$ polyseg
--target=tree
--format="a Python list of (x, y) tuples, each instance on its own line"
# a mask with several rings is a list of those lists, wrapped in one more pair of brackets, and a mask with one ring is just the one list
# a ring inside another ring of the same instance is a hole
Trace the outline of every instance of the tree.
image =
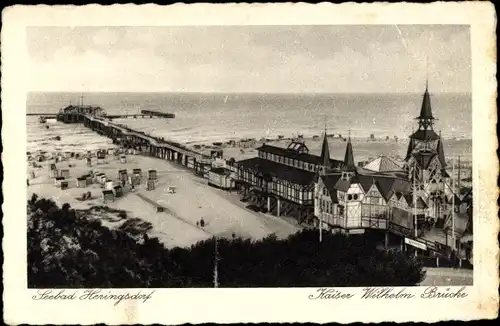
[[(98, 219), (91, 218), (84, 212), (75, 212), (68, 204), (60, 208), (53, 201), (33, 196), (28, 202), (28, 287), (48, 288), (61, 287), (69, 288), (94, 287), (108, 288), (133, 287), (213, 287), (214, 239), (199, 242), (188, 248), (178, 248), (168, 249), (157, 239), (144, 234), (131, 236), (134, 232), (104, 227)], [(317, 242), (317, 230), (303, 230), (281, 241), (273, 235), (258, 241), (238, 238), (218, 239), (219, 265), (219, 282), (221, 287), (271, 287), (370, 286), (407, 286), (419, 283), (424, 275), (419, 261), (402, 253), (394, 253), (377, 250), (373, 239), (365, 236), (350, 236), (325, 234), (321, 243)]]

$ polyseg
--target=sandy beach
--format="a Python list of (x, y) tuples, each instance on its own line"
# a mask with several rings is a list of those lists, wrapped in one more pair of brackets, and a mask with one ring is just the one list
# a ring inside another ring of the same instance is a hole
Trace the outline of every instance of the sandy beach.
[[(290, 220), (254, 212), (245, 208), (244, 203), (240, 202), (237, 195), (208, 186), (206, 179), (195, 176), (192, 171), (168, 161), (141, 155), (127, 155), (127, 163), (122, 163), (112, 155), (106, 155), (105, 164), (97, 164), (96, 157), (92, 158), (92, 166), (88, 168), (85, 159), (68, 159), (56, 164), (58, 169), (69, 169), (70, 173), (68, 189), (62, 190), (55, 185), (54, 179), (50, 178), (49, 167), (53, 160), (40, 163), (41, 168), (29, 167), (28, 174), (35, 173), (35, 178), (29, 178), (28, 199), (34, 193), (41, 197), (53, 199), (59, 206), (67, 202), (75, 209), (88, 209), (94, 206), (104, 206), (127, 211), (126, 219), (109, 224), (109, 221), (102, 221), (113, 227), (118, 227), (127, 220), (135, 218), (151, 223), (152, 229), (148, 232), (150, 236), (157, 237), (168, 247), (185, 247), (214, 236), (223, 237), (232, 237), (233, 232), (237, 237), (259, 239), (274, 233), (281, 239), (297, 231), (299, 227)], [(94, 184), (80, 188), (76, 184), (76, 178), (92, 171), (105, 173), (107, 177), (113, 180), (114, 184), (118, 184), (118, 171), (126, 168), (130, 176), (133, 168), (142, 168), (143, 177), (140, 185), (136, 186), (134, 192), (124, 191), (124, 197), (116, 198), (114, 202), (103, 203), (101, 184)], [(147, 170), (154, 168), (157, 172), (157, 180), (155, 189), (150, 191), (146, 189)], [(85, 192), (91, 192), (93, 198), (83, 201), (79, 200)], [(155, 203), (166, 208), (164, 212), (157, 212)], [(203, 228), (196, 225), (202, 217), (206, 223)], [(175, 193), (168, 193), (168, 187), (175, 186)]]

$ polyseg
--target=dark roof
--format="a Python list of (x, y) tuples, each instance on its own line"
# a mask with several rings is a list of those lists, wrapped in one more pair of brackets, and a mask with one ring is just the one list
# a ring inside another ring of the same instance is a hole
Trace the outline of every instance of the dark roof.
[(364, 175), (357, 174), (351, 181), (351, 183), (359, 183), (365, 193), (370, 189), (373, 184), (374, 184), (375, 180), (374, 176)]
[(324, 184), (328, 191), (333, 203), (338, 203), (337, 191), (335, 188), (336, 183), (337, 183), (341, 176), (340, 174), (328, 174), (330, 175), (325, 175), (321, 176), (321, 178)]
[[(386, 201), (395, 193), (408, 194), (410, 190), (410, 183), (408, 180), (397, 178), (382, 176), (376, 176), (375, 179), (377, 187), (379, 191)], [(401, 194), (397, 197), (400, 198)]]
[(395, 191), (391, 188), (394, 182), (395, 181), (387, 178), (381, 178), (376, 181), (377, 190), (378, 189), (383, 198), (384, 198), (387, 202), (394, 192)]
[(323, 140), (321, 154), (321, 158), (322, 166), (329, 166), (330, 159), (329, 148), (326, 132), (325, 133)]
[(417, 203), (417, 208), (422, 209), (426, 209), (428, 206), (425, 202), (420, 196), (417, 200), (416, 205)]
[(350, 138), (349, 138), (346, 149), (344, 160), (344, 168), (348, 170), (356, 169), (355, 168), (354, 159), (353, 155), (353, 151), (351, 142)]
[(412, 207), (413, 205), (413, 196), (409, 194), (404, 194), (404, 196), (403, 194), (404, 198), (409, 206)]
[(444, 152), (442, 141), (441, 137), (438, 142), (437, 147), (438, 158), (443, 168), (446, 167), (446, 164)]
[(351, 183), (351, 181), (343, 179), (339, 179), (335, 185), (334, 188), (340, 191), (346, 192), (350, 187)]
[(427, 84), (426, 87), (423, 98), (420, 114), (418, 118), (419, 119), (430, 119), (434, 120), (434, 118), (432, 114), (432, 111), (430, 99), (430, 93), (429, 95)]
[(407, 153), (405, 159), (406, 162), (411, 156), (411, 154), (415, 146), (415, 142), (413, 137), (412, 139), (410, 136), (410, 141), (408, 145)]
[(423, 140), (427, 141), (434, 140), (438, 140), (439, 138), (439, 136), (431, 129), (423, 130), (425, 129), (420, 129), (418, 130), (409, 137), (412, 139)]
[[(320, 156), (315, 155), (306, 153), (298, 153), (297, 151), (290, 149), (275, 146), (264, 144), (256, 149), (260, 151), (277, 155), (290, 158), (297, 159), (309, 163), (321, 166), (323, 163)], [(342, 161), (337, 160), (333, 159), (330, 159), (330, 163), (331, 167), (335, 168), (339, 168), (343, 165)]]
[(420, 151), (420, 152), (412, 154), (419, 166), (423, 169), (427, 169), (432, 159), (437, 155), (435, 152), (431, 151)]
[(304, 185), (310, 184), (314, 181), (315, 173), (277, 163), (272, 161), (267, 160), (256, 157), (236, 162), (240, 166), (246, 169), (251, 169), (262, 175), (268, 174), (272, 177), (275, 177), (279, 179), (288, 181), (292, 183)]

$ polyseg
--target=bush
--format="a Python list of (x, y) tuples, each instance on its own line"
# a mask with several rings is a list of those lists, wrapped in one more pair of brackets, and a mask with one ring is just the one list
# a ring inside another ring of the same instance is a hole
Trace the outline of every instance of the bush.
[[(34, 197), (28, 201), (28, 283), (30, 288), (52, 288), (57, 287), (74, 288), (175, 287), (213, 287), (213, 275), (215, 240), (211, 239), (197, 243), (189, 248), (166, 249), (157, 238), (150, 238), (144, 233), (151, 228), (147, 223), (134, 219), (127, 220), (121, 230), (112, 230), (103, 226), (99, 220), (87, 218), (84, 211), (78, 214), (66, 204), (61, 210), (53, 201)], [(217, 244), (219, 255), (219, 283), (221, 287), (264, 287), (383, 286), (410, 286), (421, 282), (424, 274), (420, 263), (413, 258), (397, 253), (379, 251), (362, 237), (348, 237), (341, 235), (324, 234), (322, 243), (318, 242), (316, 230), (305, 230), (279, 241), (274, 234), (258, 242), (238, 238), (231, 240), (219, 239)]]

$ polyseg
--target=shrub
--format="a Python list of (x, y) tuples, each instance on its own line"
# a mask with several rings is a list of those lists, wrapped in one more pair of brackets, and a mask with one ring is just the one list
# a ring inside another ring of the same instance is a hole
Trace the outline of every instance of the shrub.
[[(213, 275), (215, 239), (202, 241), (188, 248), (167, 249), (158, 239), (149, 237), (145, 233), (151, 228), (151, 224), (137, 219), (128, 219), (119, 230), (112, 230), (102, 225), (100, 220), (87, 218), (85, 211), (76, 213), (66, 204), (62, 210), (53, 201), (33, 196), (28, 202), (28, 284), (30, 288), (47, 288), (62, 287), (66, 288), (183, 287), (213, 287)], [(410, 286), (421, 282), (424, 274), (418, 261), (401, 253), (378, 251), (371, 242), (362, 237), (349, 237), (342, 235), (325, 234), (320, 244), (317, 238), (317, 230), (303, 230), (281, 241), (273, 235), (259, 241), (254, 241), (237, 238), (231, 240), (219, 239), (217, 243), (219, 255), (219, 283), (221, 287), (282, 287), (382, 286)]]

